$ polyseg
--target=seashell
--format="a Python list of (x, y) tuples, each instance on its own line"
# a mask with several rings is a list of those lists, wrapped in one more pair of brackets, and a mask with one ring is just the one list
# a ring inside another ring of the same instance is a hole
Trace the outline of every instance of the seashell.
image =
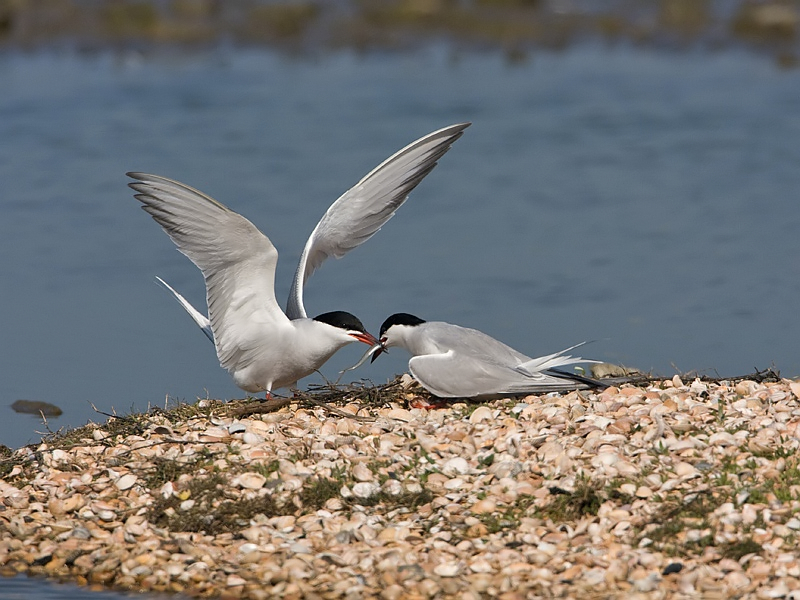
[(249, 473), (244, 473), (236, 477), (231, 481), (231, 485), (242, 487), (242, 488), (256, 490), (262, 488), (266, 482), (266, 477), (258, 473), (248, 472)]
[(469, 568), (472, 572), (477, 573), (489, 573), (494, 571), (494, 570), (490, 563), (486, 560), (482, 558), (478, 558), (470, 563)]
[(445, 462), (442, 468), (442, 473), (448, 476), (452, 476), (458, 474), (467, 474), (470, 470), (469, 464), (463, 457), (454, 457)]
[(240, 576), (233, 574), (227, 576), (226, 583), (227, 587), (232, 587), (243, 586), (248, 582)]
[(360, 482), (353, 485), (352, 490), (353, 495), (359, 498), (365, 499), (370, 497), (377, 493), (380, 489), (379, 485), (373, 482)]
[(382, 490), (386, 493), (390, 495), (396, 496), (401, 494), (403, 490), (402, 484), (395, 479), (387, 479), (382, 486)]
[(592, 466), (612, 466), (617, 463), (620, 459), (619, 455), (615, 452), (601, 452), (596, 455), (592, 460)]
[(742, 522), (746, 525), (751, 525), (755, 522), (758, 517), (757, 509), (751, 504), (745, 504), (742, 508), (741, 512), (742, 516)]
[(125, 532), (129, 534), (137, 537), (143, 535), (147, 530), (146, 524), (139, 522), (135, 522), (131, 519), (128, 519), (124, 526)]
[(368, 468), (366, 464), (362, 463), (357, 463), (353, 469), (353, 476), (357, 481), (362, 482), (372, 481), (374, 478), (372, 471)]
[(70, 513), (81, 508), (85, 505), (84, 497), (80, 494), (74, 494), (64, 500), (63, 508), (66, 513)]
[(53, 461), (58, 462), (66, 462), (70, 456), (64, 450), (58, 449), (54, 449), (51, 454)]
[(260, 435), (250, 431), (245, 431), (242, 437), (242, 441), (246, 444), (249, 445), (257, 445), (265, 442), (265, 438)]
[(448, 562), (437, 565), (434, 569), (435, 574), (441, 577), (453, 577), (457, 576), (461, 572), (461, 568), (459, 564), (454, 562)]
[(232, 435), (239, 433), (244, 433), (247, 429), (245, 425), (238, 421), (231, 423), (227, 428), (229, 433)]
[(111, 510), (101, 510), (96, 513), (98, 518), (103, 521), (108, 522), (114, 521), (116, 517), (115, 512)]
[(464, 485), (464, 480), (460, 478), (453, 478), (444, 482), (443, 486), (446, 490), (451, 491), (461, 489)]
[(708, 441), (709, 445), (726, 446), (733, 446), (738, 445), (733, 435), (726, 431), (720, 431), (710, 436)]
[(119, 490), (124, 491), (129, 489), (135, 485), (137, 481), (137, 477), (130, 473), (129, 473), (119, 478), (115, 483), (115, 485)]
[(475, 409), (469, 417), (469, 422), (473, 424), (481, 423), (481, 422), (494, 420), (493, 410), (487, 406), (480, 406)]
[(472, 505), (471, 509), (470, 509), (473, 514), (485, 514), (494, 512), (497, 508), (496, 502), (490, 498), (480, 500)]
[(558, 442), (553, 441), (544, 443), (542, 446), (538, 448), (537, 454), (540, 460), (547, 462), (551, 462), (564, 452), (564, 447)]

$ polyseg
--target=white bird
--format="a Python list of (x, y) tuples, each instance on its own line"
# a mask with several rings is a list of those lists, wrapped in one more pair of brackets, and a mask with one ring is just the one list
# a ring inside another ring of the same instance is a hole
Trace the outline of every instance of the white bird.
[(603, 383), (575, 374), (558, 370), (562, 366), (596, 361), (564, 354), (582, 344), (540, 358), (531, 358), (480, 331), (444, 322), (428, 322), (408, 313), (396, 313), (386, 319), (380, 329), (380, 346), (371, 348), (366, 354), (372, 353), (372, 362), (389, 347), (401, 347), (413, 355), (408, 364), (412, 376), (433, 395), (445, 398), (477, 398), (571, 390), (593, 386), (606, 387)]
[(353, 314), (337, 311), (308, 318), (303, 303), (303, 284), (330, 255), (339, 258), (374, 235), (405, 201), (407, 197), (469, 125), (462, 123), (438, 130), (410, 144), (380, 164), (330, 206), (308, 238), (296, 270), (285, 314), (279, 307), (274, 293), (274, 280), (278, 254), (271, 241), (248, 220), (210, 197), (186, 185), (163, 177), (140, 173), (127, 173), (137, 181), (127, 184), (136, 191), (135, 197), (178, 247), (204, 274), (209, 315), (205, 316), (165, 282), (159, 279), (215, 345), (220, 364), (231, 374), (236, 385), (251, 393), (265, 391), (268, 397), (273, 390), (294, 385), (300, 379), (314, 372), (343, 346), (358, 340), (374, 347), (378, 342)]

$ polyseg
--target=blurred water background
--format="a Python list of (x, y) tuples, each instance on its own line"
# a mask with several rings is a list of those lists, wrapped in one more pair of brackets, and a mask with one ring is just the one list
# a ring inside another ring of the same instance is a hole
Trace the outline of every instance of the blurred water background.
[[(733, 47), (717, 52), (704, 48), (658, 49), (592, 41), (520, 55), (498, 50), (468, 51), (437, 42), (402, 52), (342, 50), (311, 55), (223, 44), (190, 51), (8, 49), (0, 54), (0, 313), (3, 321), (0, 402), (0, 444), (12, 447), (38, 442), (43, 432), (105, 419), (94, 411), (126, 413), (179, 400), (243, 397), (218, 364), (211, 344), (153, 279), (160, 274), (198, 306), (204, 306), (203, 278), (132, 198), (124, 172), (135, 169), (174, 178), (206, 192), (252, 220), (278, 247), (277, 296), (284, 303), (296, 262), (309, 233), (332, 201), (393, 152), (432, 130), (459, 121), (474, 123), (379, 235), (341, 260), (327, 262), (306, 287), (306, 307), (310, 315), (338, 309), (355, 312), (374, 333), (388, 314), (401, 311), (479, 328), (530, 355), (540, 355), (589, 339), (583, 355), (669, 376), (681, 371), (734, 377), (774, 366), (785, 376), (800, 376), (798, 301), (800, 294), (800, 72), (765, 54)], [(1, 581), (0, 597), (82, 598), (81, 590), (23, 579)], [(407, 355), (397, 350), (346, 377), (383, 383), (406, 369)], [(65, 414), (47, 421), (13, 412), (9, 405), (20, 398), (60, 405)], [(322, 370), (329, 380), (360, 357), (362, 346), (343, 349)], [(323, 382), (315, 375), (300, 384)]]

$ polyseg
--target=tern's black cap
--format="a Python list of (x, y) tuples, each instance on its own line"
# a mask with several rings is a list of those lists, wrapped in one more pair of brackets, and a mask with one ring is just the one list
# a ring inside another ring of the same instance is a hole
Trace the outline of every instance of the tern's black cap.
[(381, 326), (379, 336), (380, 338), (392, 325), (408, 325), (413, 326), (425, 323), (425, 320), (419, 318), (413, 315), (406, 313), (395, 313), (386, 319)]
[(352, 314), (344, 311), (334, 311), (318, 315), (312, 319), (321, 322), (349, 331), (357, 331), (365, 333), (367, 332), (361, 321)]

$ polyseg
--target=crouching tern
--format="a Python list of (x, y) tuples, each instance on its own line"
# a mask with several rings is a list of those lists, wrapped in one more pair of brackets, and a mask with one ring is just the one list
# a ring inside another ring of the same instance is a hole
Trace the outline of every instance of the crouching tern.
[(164, 281), (159, 279), (215, 345), (220, 365), (230, 373), (236, 385), (250, 393), (265, 392), (269, 396), (274, 389), (291, 386), (320, 367), (339, 349), (356, 340), (374, 347), (380, 343), (353, 314), (339, 311), (325, 313), (308, 319), (303, 303), (303, 288), (306, 281), (329, 256), (339, 258), (371, 237), (391, 218), (410, 193), (430, 171), (470, 124), (461, 123), (435, 131), (403, 148), (374, 169), (332, 204), (315, 227), (307, 241), (295, 273), (285, 314), (275, 298), (274, 281), (278, 253), (271, 241), (248, 220), (205, 194), (182, 183), (155, 175), (133, 172), (126, 174), (136, 181), (127, 184), (136, 192), (135, 197), (178, 247), (201, 271), (205, 278), (208, 318)]
[(592, 387), (608, 387), (602, 383), (586, 377), (559, 370), (558, 367), (581, 363), (593, 363), (597, 361), (570, 356), (566, 353), (582, 344), (540, 358), (531, 358), (480, 331), (444, 322), (428, 322), (408, 313), (396, 313), (386, 319), (380, 329), (380, 346), (369, 348), (362, 361), (371, 353), (373, 361), (390, 347), (401, 347), (413, 355), (408, 364), (411, 376), (433, 395), (445, 398), (477, 398), (571, 390)]

